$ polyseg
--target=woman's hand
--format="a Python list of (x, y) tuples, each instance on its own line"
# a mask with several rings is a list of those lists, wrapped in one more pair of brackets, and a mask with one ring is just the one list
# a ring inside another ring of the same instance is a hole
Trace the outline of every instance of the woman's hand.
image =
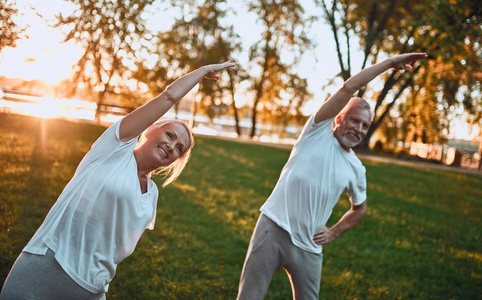
[(425, 53), (406, 53), (408, 54), (403, 54), (395, 56), (390, 58), (391, 63), (391, 67), (396, 70), (413, 70), (412, 66), (410, 65), (415, 61), (420, 60), (426, 58), (428, 55)]
[(220, 75), (216, 73), (219, 72), (229, 67), (235, 67), (237, 63), (228, 61), (227, 62), (220, 64), (215, 64), (204, 66), (208, 73), (207, 74), (205, 77), (208, 79), (212, 79), (217, 80), (220, 78)]

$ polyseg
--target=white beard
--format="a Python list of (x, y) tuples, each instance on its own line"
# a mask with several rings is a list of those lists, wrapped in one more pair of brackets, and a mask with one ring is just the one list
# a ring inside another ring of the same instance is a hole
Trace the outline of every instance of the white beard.
[(362, 139), (358, 136), (358, 140), (356, 141), (350, 140), (352, 139), (347, 138), (347, 135), (351, 133), (346, 132), (346, 133), (341, 136), (340, 139), (345, 147), (350, 148), (352, 148), (356, 146), (360, 143)]

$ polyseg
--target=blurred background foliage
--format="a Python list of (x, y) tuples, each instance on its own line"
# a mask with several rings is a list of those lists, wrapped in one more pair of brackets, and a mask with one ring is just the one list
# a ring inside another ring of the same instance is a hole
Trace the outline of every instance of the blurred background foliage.
[[(75, 10), (69, 15), (57, 14), (51, 25), (63, 30), (66, 41), (75, 41), (83, 45), (83, 52), (70, 77), (61, 83), (64, 96), (79, 94), (100, 104), (107, 102), (137, 107), (160, 92), (176, 78), (203, 65), (228, 60), (239, 61), (243, 55), (249, 54), (249, 63), (225, 73), (219, 82), (206, 81), (201, 84), (193, 102), (192, 111), (206, 116), (212, 121), (215, 117), (228, 116), (235, 118), (235, 131), (241, 136), (239, 121), (244, 118), (250, 119), (251, 129), (246, 135), (253, 137), (259, 134), (254, 128), (259, 123), (271, 126), (279, 131), (282, 136), (287, 126), (301, 126), (306, 119), (302, 109), (313, 97), (306, 78), (297, 68), (303, 55), (315, 55), (317, 49), (323, 48), (324, 40), (313, 39), (311, 33), (319, 31), (320, 22), (330, 27), (331, 36), (324, 35), (322, 39), (333, 39), (337, 47), (330, 57), (316, 58), (321, 65), (327, 59), (337, 60), (339, 71), (332, 84), (339, 84), (365, 67), (402, 52), (428, 52), (430, 58), (416, 63), (413, 72), (386, 72), (379, 80), (359, 91), (359, 96), (366, 97), (373, 106), (376, 115), (363, 149), (380, 139), (389, 149), (400, 142), (444, 143), (452, 127), (450, 120), (456, 115), (464, 114), (466, 121), (475, 126), (481, 127), (482, 104), (481, 99), (482, 59), (481, 42), (481, 6), (478, 0), (410, 0), (406, 1), (344, 0), (262, 0), (237, 2), (233, 0), (178, 0), (164, 1), (142, 0), (65, 0), (75, 5)], [(11, 18), (20, 12), (15, 7), (15, 1), (8, 0), (1, 3), (0, 18), (2, 29), (0, 36), (0, 51), (5, 47), (13, 47), (24, 31)], [(240, 7), (247, 13), (255, 16), (258, 40), (238, 34), (230, 20)], [(160, 23), (172, 21), (167, 29), (152, 29), (146, 25), (147, 19), (161, 7), (169, 7)], [(320, 85), (314, 89), (328, 88)]]

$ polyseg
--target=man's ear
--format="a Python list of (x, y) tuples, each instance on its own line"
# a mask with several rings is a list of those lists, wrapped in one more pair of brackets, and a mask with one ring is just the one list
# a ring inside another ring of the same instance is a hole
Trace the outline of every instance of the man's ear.
[(341, 121), (342, 115), (343, 114), (338, 114), (335, 118), (335, 125), (339, 125)]

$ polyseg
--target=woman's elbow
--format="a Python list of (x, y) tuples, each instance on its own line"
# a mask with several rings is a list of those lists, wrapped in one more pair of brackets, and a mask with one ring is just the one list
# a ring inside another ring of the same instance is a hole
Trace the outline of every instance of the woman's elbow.
[(175, 91), (171, 90), (173, 89), (169, 87), (167, 89), (163, 91), (160, 95), (163, 99), (165, 101), (169, 102), (173, 104), (175, 104), (177, 101), (178, 100), (176, 96)]

